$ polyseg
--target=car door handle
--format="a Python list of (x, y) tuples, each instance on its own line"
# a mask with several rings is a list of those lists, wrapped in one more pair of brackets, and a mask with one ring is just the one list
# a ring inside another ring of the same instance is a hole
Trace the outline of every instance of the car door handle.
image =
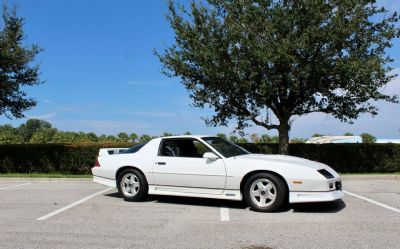
[(158, 162), (155, 164), (162, 165), (166, 165), (166, 162)]

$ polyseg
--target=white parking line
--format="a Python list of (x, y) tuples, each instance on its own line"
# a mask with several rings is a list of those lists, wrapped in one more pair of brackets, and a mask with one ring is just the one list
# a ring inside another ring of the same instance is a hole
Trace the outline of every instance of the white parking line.
[(395, 208), (379, 202), (373, 200), (353, 193), (347, 191), (343, 191), (345, 194), (361, 199), (371, 203), (387, 209), (395, 212), (400, 213), (400, 209)]
[(23, 184), (19, 184), (5, 187), (1, 187), (0, 190), (6, 189), (13, 188), (17, 187), (32, 184), (30, 183), (25, 183)]
[(44, 216), (37, 218), (37, 220), (45, 220), (49, 218), (65, 211), (82, 203), (96, 196), (108, 191), (112, 189), (111, 187), (104, 190), (98, 192), (86, 197), (79, 200), (64, 207), (54, 211)]
[(223, 221), (229, 221), (230, 219), (229, 213), (229, 209), (225, 207), (221, 207), (220, 210), (220, 217), (221, 215), (220, 220)]

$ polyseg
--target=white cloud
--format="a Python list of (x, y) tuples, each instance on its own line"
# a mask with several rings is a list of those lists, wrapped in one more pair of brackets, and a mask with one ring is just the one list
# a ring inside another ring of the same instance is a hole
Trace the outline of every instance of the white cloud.
[(47, 104), (54, 104), (54, 102), (48, 99), (43, 99), (42, 101)]
[(165, 80), (163, 81), (159, 80), (153, 81), (138, 81), (132, 80), (128, 82), (127, 81), (127, 85), (132, 86), (168, 86), (177, 83), (177, 82), (169, 80)]
[(56, 116), (56, 113), (45, 113), (47, 114), (31, 115), (27, 115), (25, 116), (29, 119), (39, 119), (43, 120), (50, 119), (55, 116)]
[(160, 111), (156, 112), (152, 111), (129, 111), (122, 114), (126, 115), (137, 116), (154, 117), (177, 117), (185, 115), (183, 114), (172, 112), (166, 112)]

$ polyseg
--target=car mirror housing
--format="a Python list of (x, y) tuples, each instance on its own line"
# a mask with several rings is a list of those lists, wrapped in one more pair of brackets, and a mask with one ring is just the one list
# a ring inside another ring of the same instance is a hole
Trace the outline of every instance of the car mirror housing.
[(206, 158), (207, 160), (214, 161), (220, 158), (214, 153), (212, 152), (207, 152), (203, 154), (203, 158)]

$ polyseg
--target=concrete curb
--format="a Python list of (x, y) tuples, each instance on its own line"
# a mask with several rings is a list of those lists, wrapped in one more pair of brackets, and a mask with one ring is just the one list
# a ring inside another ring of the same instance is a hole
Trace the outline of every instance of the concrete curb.
[(341, 178), (344, 180), (393, 180), (400, 181), (400, 175), (341, 175)]

